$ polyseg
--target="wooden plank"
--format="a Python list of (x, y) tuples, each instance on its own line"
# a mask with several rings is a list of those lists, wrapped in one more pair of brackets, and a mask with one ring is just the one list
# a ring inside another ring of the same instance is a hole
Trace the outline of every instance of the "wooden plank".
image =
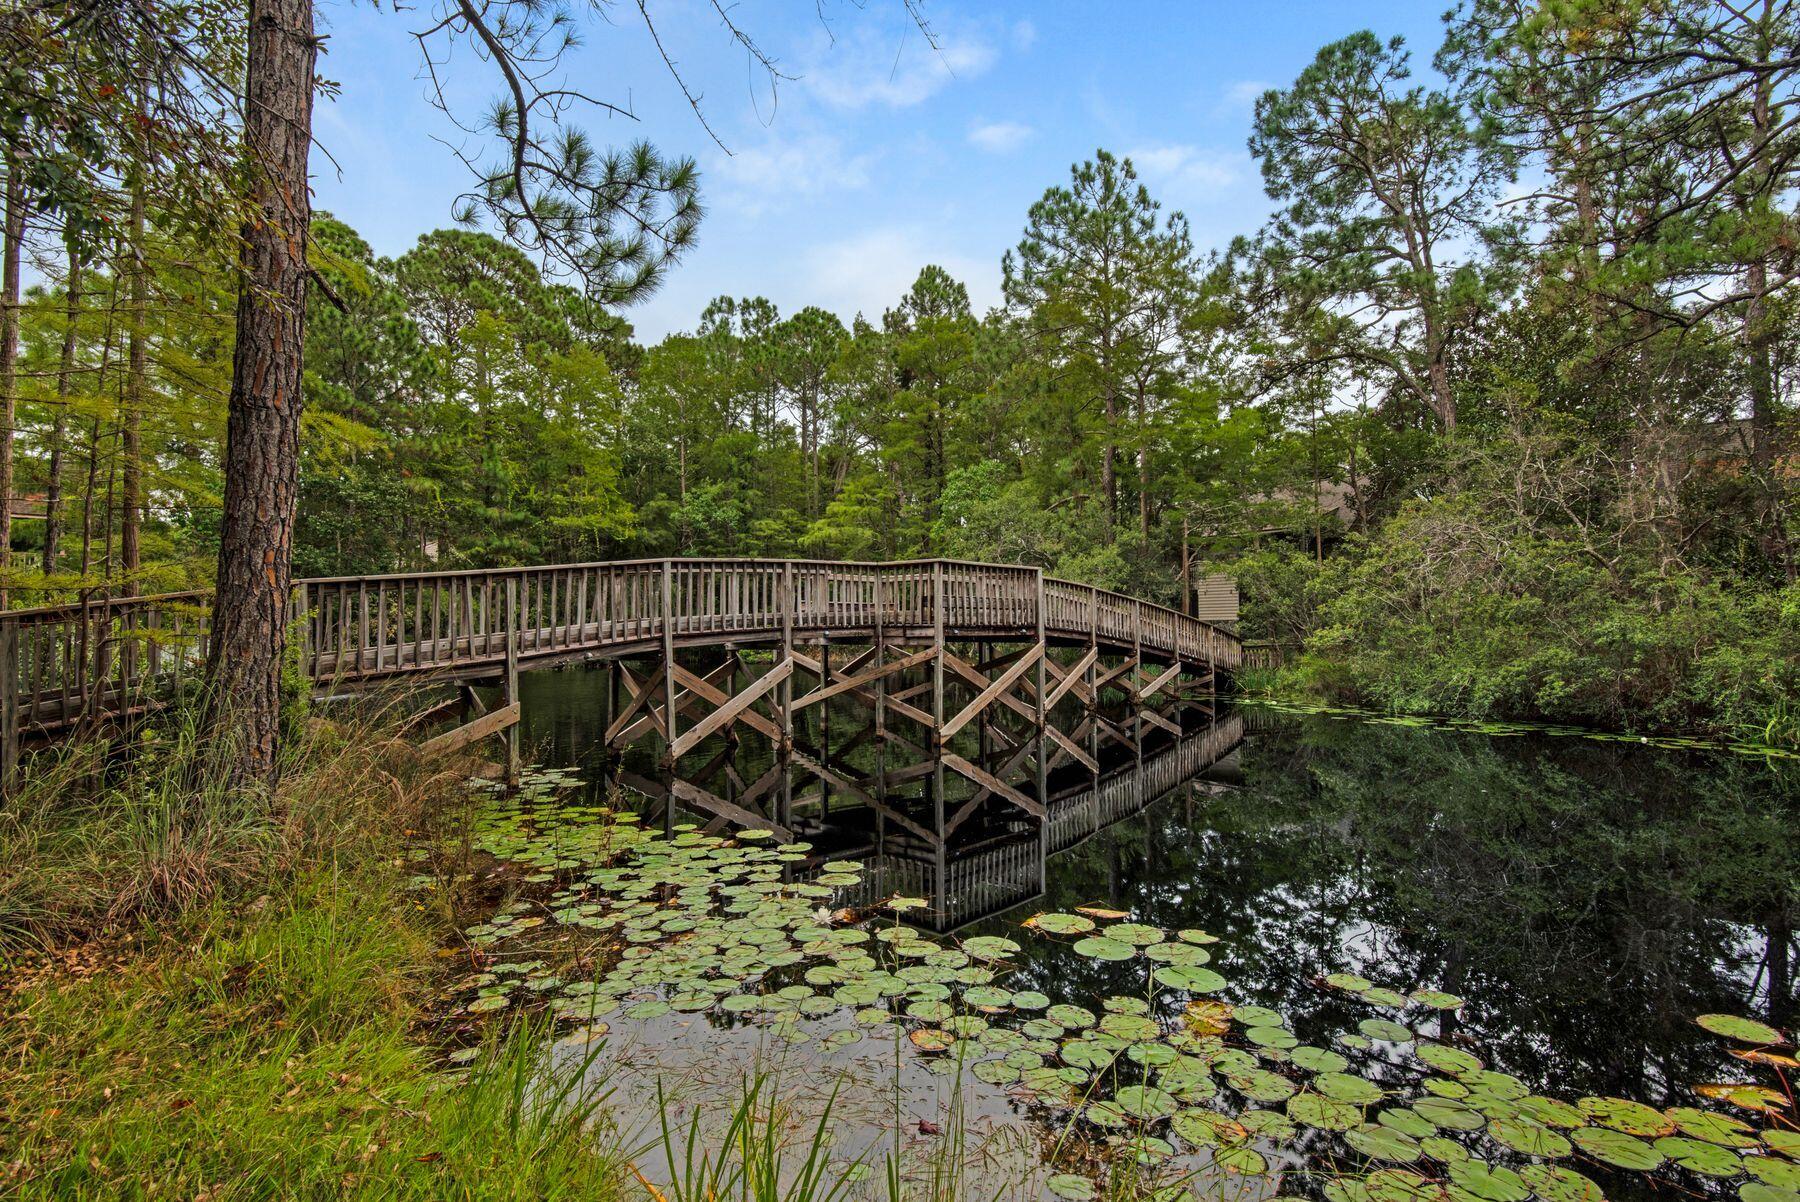
[[(675, 679), (691, 693), (716, 706), (725, 705), (730, 701), (730, 695), (708, 681), (677, 665), (674, 671)], [(780, 729), (775, 723), (753, 709), (743, 711), (738, 720), (778, 743), (780, 742)]]
[[(1097, 648), (1090, 647), (1082, 657), (1062, 675), (1059, 683), (1046, 698), (1044, 708), (1047, 712), (1053, 708), (1063, 696), (1072, 690), (1084, 688), (1081, 683), (1083, 675), (1099, 657)], [(1046, 665), (1055, 671), (1054, 661), (1046, 660)], [(1078, 693), (1078, 699), (1089, 700), (1091, 704), (1091, 698), (1084, 698)]]
[(755, 701), (791, 675), (794, 665), (792, 659), (784, 659), (768, 672), (676, 739), (669, 748), (671, 758), (678, 758), (715, 732), (729, 725)]
[(1075, 741), (1051, 724), (1045, 724), (1045, 733), (1068, 755), (1084, 765), (1091, 772), (1098, 772), (1098, 763), (1091, 757)]
[(1044, 808), (1037, 800), (1030, 798), (961, 756), (946, 752), (942, 758), (944, 764), (962, 775), (1012, 802), (1027, 813), (1041, 820), (1047, 817)]
[(789, 829), (762, 815), (732, 803), (690, 781), (678, 779), (671, 783), (670, 794), (674, 799), (707, 811), (736, 823), (745, 828), (767, 829), (783, 840), (792, 840), (792, 834)]
[(961, 711), (945, 723), (940, 736), (943, 740), (947, 740), (1015, 684), (1043, 653), (1044, 647), (1040, 643), (997, 678)]
[(432, 759), (457, 751), (482, 738), (506, 729), (516, 724), (520, 718), (520, 704), (515, 701), (451, 731), (427, 741), (419, 746), (418, 753), (422, 759)]
[[(847, 692), (854, 691), (894, 673), (930, 660), (935, 652), (928, 650), (919, 652), (899, 660), (846, 677), (841, 678), (828, 685), (821, 686), (793, 701), (792, 708), (797, 711)], [(796, 654), (796, 662), (800, 657)]]
[(1145, 709), (1138, 712), (1137, 716), (1151, 723), (1178, 737), (1182, 734), (1181, 727), (1153, 710)]
[[(978, 692), (990, 686), (990, 678), (952, 653), (945, 651), (944, 656), (946, 666), (974, 687)], [(998, 699), (1000, 703), (1036, 725), (1037, 715), (1035, 707), (1008, 693), (1002, 693)], [(1027, 648), (1022, 654), (1028, 654), (1031, 649)]]
[(1137, 699), (1140, 703), (1145, 701), (1158, 692), (1172, 679), (1180, 675), (1183, 670), (1183, 665), (1178, 661), (1135, 693)]
[[(664, 682), (660, 678), (646, 683), (641, 689), (634, 686), (634, 679), (621, 663), (621, 675), (631, 693), (630, 701), (609, 726), (604, 735), (604, 743), (610, 747), (622, 732), (633, 726), (633, 721), (637, 713), (661, 694)], [(661, 720), (653, 710), (651, 716), (657, 729), (664, 729)]]

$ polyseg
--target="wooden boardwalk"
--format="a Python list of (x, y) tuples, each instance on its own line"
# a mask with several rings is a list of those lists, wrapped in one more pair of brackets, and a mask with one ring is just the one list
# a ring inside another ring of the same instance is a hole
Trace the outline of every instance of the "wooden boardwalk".
[[(630, 697), (608, 738), (623, 740), (655, 730), (676, 759), (707, 737), (747, 726), (784, 743), (792, 710), (842, 695), (873, 705), (881, 728), (895, 715), (923, 727), (938, 745), (996, 704), (1031, 716), (1041, 727), (1043, 711), (1069, 694), (1093, 706), (1108, 687), (1145, 700), (1167, 689), (1198, 684), (1209, 690), (1242, 660), (1236, 636), (1174, 610), (1110, 591), (1046, 577), (1040, 569), (939, 559), (888, 563), (729, 559), (653, 560), (313, 579), (296, 583), (293, 610), (300, 667), (318, 694), (410, 681), (498, 682), (503, 708), (470, 737), (500, 731), (517, 719), (516, 680), (520, 670), (586, 660), (609, 660)], [(11, 764), (20, 738), (41, 738), (153, 710), (198, 681), (207, 651), (208, 594), (198, 592), (90, 602), (0, 613), (0, 741)], [(769, 647), (774, 665), (739, 688), (743, 648)], [(954, 654), (957, 645), (1018, 648), (994, 661)], [(831, 667), (831, 648), (858, 645), (862, 653)], [(910, 673), (929, 677), (922, 687), (888, 688)]]

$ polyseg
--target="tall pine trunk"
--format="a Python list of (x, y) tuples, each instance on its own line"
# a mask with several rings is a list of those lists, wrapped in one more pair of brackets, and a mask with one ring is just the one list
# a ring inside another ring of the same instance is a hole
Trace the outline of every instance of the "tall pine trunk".
[(10, 148), (5, 161), (4, 215), (0, 251), (5, 260), (0, 267), (0, 609), (10, 603), (3, 574), (10, 568), (14, 479), (14, 430), (16, 422), (17, 358), (19, 348), (21, 275), (26, 205), (22, 175), (23, 157), (17, 146)]
[(44, 575), (48, 576), (56, 570), (64, 521), (64, 503), (63, 490), (68, 429), (68, 398), (72, 395), (82, 300), (82, 259), (75, 240), (71, 236), (67, 250), (67, 267), (65, 283), (66, 321), (56, 384), (58, 401), (50, 437), (48, 475), (46, 490), (46, 521), (42, 563)]
[(141, 562), (140, 539), (140, 517), (143, 505), (141, 425), (145, 399), (147, 370), (146, 312), (148, 303), (147, 257), (145, 252), (146, 220), (143, 180), (133, 180), (130, 216), (130, 239), (127, 250), (130, 285), (127, 337), (127, 364), (121, 417), (122, 461), (120, 528), (121, 596), (138, 596)]
[(310, 199), (307, 172), (316, 45), (311, 0), (250, 0), (244, 137), (251, 168), (251, 199), (255, 212), (244, 228), (225, 457), (225, 484), (212, 637), (208, 665), (208, 723), (221, 764), (238, 784), (273, 786), (278, 777), (281, 688), (297, 492)]

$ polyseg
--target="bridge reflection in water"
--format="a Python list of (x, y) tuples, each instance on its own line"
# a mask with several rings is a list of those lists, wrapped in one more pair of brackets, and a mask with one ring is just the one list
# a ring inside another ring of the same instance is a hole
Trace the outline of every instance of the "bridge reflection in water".
[(860, 910), (892, 896), (920, 897), (927, 905), (907, 915), (916, 924), (943, 933), (1028, 902), (1044, 891), (1047, 859), (1193, 782), (1216, 782), (1229, 774), (1229, 759), (1245, 737), (1243, 715), (1189, 703), (1156, 722), (1089, 717), (1062, 735), (1088, 751), (1080, 762), (1067, 753), (1049, 758), (1042, 818), (1017, 800), (1038, 800), (1032, 761), (1050, 741), (1033, 736), (1017, 740), (997, 725), (978, 730), (966, 764), (1005, 789), (985, 785), (965, 771), (946, 770), (945, 759), (899, 741), (875, 742), (867, 726), (834, 750), (797, 744), (787, 757), (728, 744), (697, 770), (674, 776), (614, 768), (613, 781), (647, 800), (647, 818), (669, 827), (692, 821), (708, 832), (756, 827), (811, 846), (800, 875), (817, 875), (846, 860), (862, 864), (862, 882), (840, 893), (841, 903)]

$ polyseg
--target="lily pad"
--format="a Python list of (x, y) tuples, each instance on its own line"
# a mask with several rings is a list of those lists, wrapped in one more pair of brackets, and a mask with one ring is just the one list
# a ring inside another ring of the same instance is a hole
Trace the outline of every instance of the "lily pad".
[(1783, 1042), (1780, 1032), (1767, 1024), (1754, 1019), (1725, 1014), (1705, 1014), (1697, 1017), (1695, 1022), (1708, 1031), (1728, 1038), (1759, 1045), (1779, 1044)]
[(1094, 935), (1078, 940), (1073, 946), (1074, 953), (1093, 959), (1105, 961), (1122, 961), (1132, 958), (1136, 953), (1136, 949), (1130, 944), (1102, 936)]
[(1531, 1190), (1546, 1202), (1605, 1202), (1604, 1192), (1595, 1182), (1578, 1172), (1563, 1167), (1533, 1164), (1520, 1167), (1518, 1171), (1520, 1177)]
[(1290, 1118), (1303, 1125), (1325, 1130), (1346, 1131), (1359, 1125), (1363, 1115), (1358, 1107), (1331, 1099), (1316, 1093), (1301, 1093), (1289, 1099), (1285, 1109)]
[(1344, 1140), (1359, 1152), (1373, 1159), (1410, 1163), (1420, 1158), (1421, 1150), (1417, 1140), (1387, 1125), (1365, 1123), (1344, 1133)]
[(1658, 1136), (1672, 1133), (1676, 1127), (1675, 1122), (1660, 1111), (1638, 1102), (1614, 1097), (1583, 1097), (1577, 1103), (1581, 1111), (1596, 1125), (1634, 1136)]
[(1495, 1118), (1488, 1124), (1488, 1133), (1500, 1144), (1522, 1154), (1554, 1159), (1569, 1155), (1571, 1148), (1569, 1141), (1555, 1130), (1531, 1120), (1520, 1118)]
[(1334, 988), (1350, 992), (1360, 993), (1372, 987), (1374, 983), (1369, 979), (1358, 974), (1343, 972), (1334, 972), (1327, 975), (1323, 978), (1326, 984)]
[(1089, 1202), (1098, 1196), (1093, 1180), (1073, 1174), (1062, 1173), (1051, 1176), (1045, 1183), (1045, 1187), (1055, 1196), (1068, 1202)]
[(1128, 1115), (1141, 1121), (1153, 1121), (1174, 1115), (1179, 1107), (1176, 1099), (1167, 1092), (1154, 1087), (1131, 1085), (1120, 1089), (1113, 1100)]
[(1658, 1138), (1654, 1144), (1655, 1149), (1677, 1165), (1705, 1176), (1718, 1177), (1731, 1177), (1739, 1175), (1743, 1170), (1743, 1164), (1737, 1154), (1723, 1147), (1687, 1136), (1676, 1135)]
[(1656, 1168), (1664, 1162), (1665, 1156), (1644, 1140), (1614, 1129), (1602, 1127), (1586, 1127), (1572, 1132), (1572, 1140), (1584, 1152), (1596, 1159), (1619, 1168), (1641, 1171), (1648, 1171)]
[(1530, 1189), (1517, 1173), (1507, 1168), (1491, 1166), (1474, 1160), (1448, 1164), (1447, 1171), (1452, 1184), (1451, 1197), (1461, 1202), (1466, 1198), (1478, 1199), (1482, 1202), (1522, 1202), (1530, 1196)]

